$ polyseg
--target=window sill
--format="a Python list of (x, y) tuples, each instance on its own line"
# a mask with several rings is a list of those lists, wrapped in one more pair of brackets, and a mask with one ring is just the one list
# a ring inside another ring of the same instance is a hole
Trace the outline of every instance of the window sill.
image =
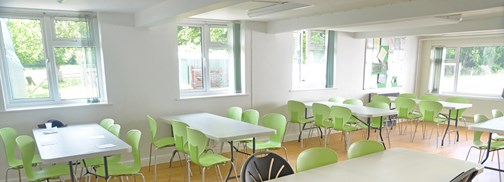
[(483, 96), (475, 95), (457, 94), (441, 93), (443, 94), (430, 93), (433, 95), (435, 95), (443, 97), (463, 97), (471, 99), (487, 100), (494, 101), (504, 101), (504, 98), (497, 96)]
[(4, 112), (27, 111), (30, 110), (34, 110), (53, 109), (59, 108), (78, 107), (99, 106), (103, 106), (112, 105), (112, 104), (105, 102), (102, 103), (80, 103), (64, 104), (50, 105), (32, 106), (16, 107), (12, 108), (8, 108), (3, 111)]
[(288, 91), (291, 92), (296, 92), (311, 91), (317, 91), (332, 90), (336, 90), (339, 88), (298, 88), (296, 89), (292, 89)]
[(175, 100), (184, 100), (201, 99), (214, 98), (231, 97), (242, 96), (246, 96), (249, 94), (241, 93), (239, 94), (219, 94), (201, 95), (196, 95), (186, 96), (182, 96)]

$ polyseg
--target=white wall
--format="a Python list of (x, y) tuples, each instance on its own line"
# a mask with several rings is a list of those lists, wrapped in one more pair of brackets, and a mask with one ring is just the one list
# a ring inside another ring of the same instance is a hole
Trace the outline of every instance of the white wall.
[[(240, 96), (198, 99), (178, 100), (178, 76), (176, 26), (176, 22), (168, 22), (160, 26), (148, 29), (134, 27), (134, 17), (128, 14), (100, 13), (99, 17), (108, 96), (110, 104), (106, 105), (101, 105), (21, 111), (0, 112), (0, 127), (12, 127), (18, 130), (19, 134), (31, 135), (31, 131), (38, 124), (51, 119), (58, 119), (67, 124), (95, 123), (104, 118), (114, 118), (122, 127), (122, 136), (129, 130), (135, 128), (140, 129), (143, 133), (141, 151), (144, 158), (148, 157), (149, 140), (146, 119), (147, 114), (157, 118), (167, 115), (197, 112), (207, 112), (221, 115), (225, 115), (227, 107), (236, 106), (247, 108), (256, 108), (262, 115), (271, 112), (287, 113), (286, 103), (290, 98), (304, 101), (313, 100), (325, 100), (330, 97), (339, 96), (367, 100), (368, 90), (362, 90), (362, 85), (364, 61), (364, 39), (354, 39), (348, 34), (338, 32), (337, 43), (336, 74), (336, 89), (301, 91), (291, 91), (291, 78), (293, 47), (292, 33), (268, 34), (255, 30), (264, 30), (264, 24), (245, 23), (249, 27), (244, 30), (245, 43), (243, 47), (245, 62), (246, 95)], [(406, 49), (411, 58), (407, 60), (408, 83), (414, 83), (414, 77), (417, 39), (410, 36), (407, 40), (408, 45)], [(169, 126), (160, 123), (158, 135), (163, 136), (169, 135)], [(288, 139), (294, 139), (297, 132), (297, 126), (289, 126)], [(165, 161), (172, 150), (163, 150), (158, 153), (161, 161)], [(393, 91), (410, 92), (414, 90), (413, 84), (408, 84), (403, 87)], [(5, 162), (0, 162), (0, 172), (6, 169)], [(0, 151), (0, 160), (5, 160), (4, 153)], [(9, 177), (15, 179), (15, 171)], [(4, 177), (1, 172), (0, 179)]]
[[(419, 71), (418, 78), (419, 80), (417, 90), (418, 95), (422, 95), (429, 94), (429, 79), (431, 68), (431, 50), (433, 46), (467, 46), (490, 45), (502, 45), (504, 42), (504, 36), (500, 35), (493, 36), (483, 36), (470, 38), (466, 37), (440, 38), (435, 39), (433, 38), (429, 39), (421, 40), (421, 45), (419, 53)], [(465, 111), (463, 115), (470, 118), (475, 114), (483, 114), (491, 118), (491, 109), (497, 109), (504, 110), (504, 99), (498, 97), (496, 98), (467, 97), (465, 97), (469, 99), (473, 106)], [(439, 95), (441, 100), (444, 100), (451, 95)], [(491, 82), (498, 81), (500, 82), (504, 80), (483, 80), (486, 81)]]

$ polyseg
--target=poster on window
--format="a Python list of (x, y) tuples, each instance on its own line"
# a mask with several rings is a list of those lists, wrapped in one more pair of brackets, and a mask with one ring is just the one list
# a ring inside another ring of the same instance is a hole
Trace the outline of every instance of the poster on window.
[(401, 87), (402, 85), (404, 58), (404, 53), (405, 37), (395, 37), (393, 38), (382, 38), (366, 39), (365, 56), (365, 66), (364, 85), (364, 89), (373, 89), (386, 88)]

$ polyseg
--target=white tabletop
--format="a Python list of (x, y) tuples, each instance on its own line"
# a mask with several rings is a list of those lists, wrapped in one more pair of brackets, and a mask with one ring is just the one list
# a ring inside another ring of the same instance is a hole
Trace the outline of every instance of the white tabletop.
[(326, 105), (330, 107), (335, 106), (340, 106), (345, 107), (351, 110), (353, 115), (361, 117), (367, 117), (365, 118), (384, 116), (394, 115), (397, 114), (397, 110), (392, 110), (376, 108), (363, 106), (354, 105), (338, 103), (331, 102), (325, 101), (321, 101), (319, 102), (307, 102), (303, 103), (305, 104), (307, 108), (311, 108), (313, 103), (320, 103)]
[[(120, 139), (97, 124), (85, 124), (83, 125), (73, 125), (61, 128), (53, 129), (34, 129), (33, 132), (39, 153), (44, 163), (59, 163), (95, 157), (100, 157), (131, 152), (131, 146)], [(58, 131), (55, 133), (52, 131)]]
[[(436, 101), (443, 105), (443, 108), (450, 109), (464, 109), (471, 108), (472, 106), (472, 104), (468, 103), (459, 103), (443, 101)], [(393, 103), (397, 98), (398, 97), (396, 97), (389, 97)], [(413, 99), (417, 104), (423, 100), (417, 99)]]
[(427, 182), (448, 182), (456, 176), (461, 173), (475, 167), (482, 172), (484, 167), (479, 164), (452, 158), (444, 157), (432, 154), (414, 151), (401, 148), (393, 148), (386, 151), (344, 161), (298, 173), (280, 178), (272, 181), (301, 182), (329, 181), (374, 182)]
[(231, 141), (241, 139), (255, 137), (269, 136), (277, 132), (273, 129), (267, 128), (262, 126), (254, 125), (237, 120), (232, 119), (208, 113), (194, 113), (194, 114), (176, 115), (163, 117), (161, 118), (170, 125), (172, 120), (177, 120), (181, 122), (185, 123), (191, 127), (202, 132), (209, 138), (216, 141), (221, 142)]
[(501, 134), (504, 134), (504, 117), (501, 117), (497, 118), (491, 119), (485, 122), (476, 124), (470, 125), (468, 127), (470, 130), (486, 132)]

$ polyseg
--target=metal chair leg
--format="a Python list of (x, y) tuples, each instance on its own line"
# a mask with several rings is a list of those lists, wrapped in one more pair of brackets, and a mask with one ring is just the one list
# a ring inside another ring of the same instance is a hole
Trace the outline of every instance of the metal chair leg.
[(149, 157), (149, 168), (148, 168), (150, 172), (151, 167), (151, 163), (152, 149), (153, 146), (151, 142), (150, 148)]
[(202, 182), (206, 181), (205, 180), (205, 175), (206, 167), (203, 167), (201, 171), (202, 173)]
[(467, 161), (469, 155), (471, 151), (472, 147), (473, 149), (472, 145), (469, 149), (465, 160)]

